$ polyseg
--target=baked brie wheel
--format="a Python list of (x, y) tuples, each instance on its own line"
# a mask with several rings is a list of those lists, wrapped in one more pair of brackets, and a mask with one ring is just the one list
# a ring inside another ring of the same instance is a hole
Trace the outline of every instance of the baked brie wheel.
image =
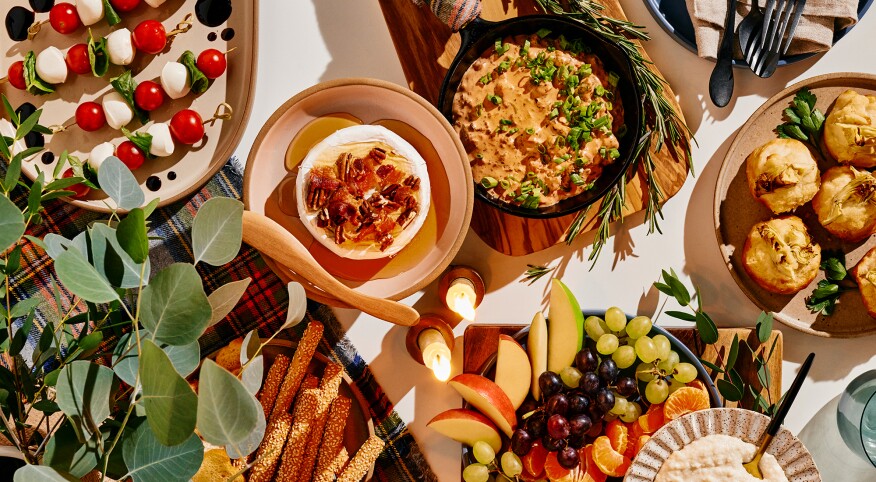
[(821, 247), (813, 242), (803, 222), (799, 217), (790, 215), (772, 219), (753, 226), (747, 238), (742, 255), (744, 269), (755, 282), (767, 291), (779, 294), (792, 294), (801, 290), (811, 283), (818, 273), (821, 259)]
[(876, 318), (876, 248), (872, 248), (865, 255), (852, 270), (852, 274), (858, 284), (864, 306), (871, 317)]
[(836, 166), (826, 171), (822, 178), (821, 188), (812, 201), (812, 205), (822, 226), (835, 236), (845, 241), (858, 242), (871, 235), (876, 227), (876, 179), (871, 173), (846, 166)]
[(816, 162), (807, 146), (801, 142), (793, 139), (774, 139), (754, 150), (746, 159), (746, 173), (751, 194), (776, 214), (788, 212), (810, 201), (820, 189), (820, 174)]
[(830, 153), (838, 162), (859, 167), (869, 168), (876, 167), (876, 96), (867, 96), (859, 94), (853, 90), (847, 90), (837, 98), (824, 123), (824, 143)]

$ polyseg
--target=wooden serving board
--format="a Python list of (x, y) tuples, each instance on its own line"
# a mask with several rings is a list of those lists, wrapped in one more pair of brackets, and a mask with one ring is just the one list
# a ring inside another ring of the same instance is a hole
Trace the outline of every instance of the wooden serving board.
[[(437, 19), (426, 6), (417, 6), (410, 0), (379, 0), (402, 66), (410, 88), (434, 104), (437, 103), (441, 83), (451, 62), (459, 47), (460, 37)], [(564, 241), (566, 229), (574, 218), (575, 214), (547, 220), (528, 219), (509, 215), (480, 202), (475, 202), (471, 226), (483, 241), (497, 251), (510, 256), (522, 256), (542, 250)], [(667, 147), (655, 155), (656, 163), (655, 174), (666, 200), (676, 194), (684, 183), (688, 173), (686, 160), (674, 158)], [(482, 18), (495, 21), (522, 15), (541, 13), (532, 0), (482, 0)], [(623, 212), (627, 216), (644, 210), (647, 200), (647, 187), (644, 173), (639, 170), (626, 186), (627, 202)], [(602, 0), (606, 15), (620, 19), (627, 19), (618, 0)], [(581, 235), (597, 227), (596, 211), (594, 207), (585, 221)], [(683, 120), (683, 116), (671, 89), (667, 86), (667, 97)], [(657, 68), (652, 63), (651, 68), (659, 75)]]
[[(498, 325), (483, 324), (469, 326), (465, 331), (463, 339), (463, 372), (468, 373), (480, 373), (493, 355), (497, 352), (499, 334), (514, 335), (527, 325)], [(689, 348), (695, 354), (703, 359), (717, 364), (718, 356), (725, 357), (735, 335), (741, 340), (746, 340), (756, 350), (760, 344), (754, 331), (746, 328), (722, 328), (718, 330), (719, 338), (717, 342), (704, 348), (694, 328), (666, 328), (669, 332)], [(774, 329), (771, 339), (763, 344), (768, 351), (775, 338), (778, 338), (772, 358), (767, 367), (771, 378), (769, 395), (765, 390), (761, 390), (762, 396), (776, 403), (781, 396), (781, 391), (783, 348), (783, 337), (780, 331)], [(739, 352), (740, 375), (746, 382), (760, 388), (757, 373), (757, 367), (749, 361), (751, 357), (743, 346)], [(752, 408), (752, 398), (749, 393), (742, 401), (741, 406), (745, 408)], [(735, 407), (741, 404), (725, 401), (725, 407)]]

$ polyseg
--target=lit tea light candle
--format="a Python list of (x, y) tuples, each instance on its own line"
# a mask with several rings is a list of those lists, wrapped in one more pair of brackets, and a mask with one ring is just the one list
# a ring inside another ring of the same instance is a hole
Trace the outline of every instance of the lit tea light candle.
[(457, 278), (451, 282), (446, 294), (445, 301), (448, 308), (460, 315), (464, 319), (470, 321), (474, 321), (476, 314), (475, 310), (477, 299), (474, 283), (470, 280), (466, 278)]
[(422, 354), (423, 363), (432, 370), (435, 377), (440, 381), (445, 381), (449, 378), (451, 370), (451, 351), (445, 340), (443, 335), (435, 328), (428, 328), (419, 333), (418, 340), (418, 344), (421, 350)]

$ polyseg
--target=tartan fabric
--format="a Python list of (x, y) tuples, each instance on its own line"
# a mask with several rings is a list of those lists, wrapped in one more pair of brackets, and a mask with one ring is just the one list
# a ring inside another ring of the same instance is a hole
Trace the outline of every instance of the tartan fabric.
[[(377, 461), (373, 480), (411, 482), (436, 480), (412, 436), (366, 365), (342, 330), (330, 308), (308, 300), (308, 319), (317, 319), (325, 325), (324, 338), (320, 346), (321, 352), (343, 364), (347, 373), (369, 403), (376, 434), (386, 441), (386, 448)], [(202, 356), (206, 356), (256, 327), (263, 338), (268, 337), (282, 325), (286, 318), (287, 292), (285, 285), (267, 266), (257, 251), (244, 245), (236, 258), (224, 267), (212, 267), (201, 263), (197, 267), (208, 293), (229, 282), (250, 277), (252, 281), (240, 302), (225, 320), (208, 329), (201, 339)], [(242, 175), (235, 159), (231, 159), (213, 179), (187, 202), (181, 202), (156, 210), (150, 218), (150, 236), (159, 239), (151, 241), (150, 252), (153, 274), (174, 262), (193, 262), (190, 229), (195, 213), (204, 202), (214, 196), (241, 198)], [(17, 301), (36, 295), (48, 301), (52, 299), (52, 259), (28, 242), (22, 252), (22, 269), (10, 282), (12, 297)], [(93, 221), (106, 218), (105, 214), (84, 211), (57, 200), (47, 205), (42, 224), (29, 229), (28, 234), (41, 238), (51, 232), (73, 239)], [(289, 331), (290, 338), (298, 339), (306, 326), (305, 321)], [(19, 206), (27, 205), (26, 194), (20, 188), (13, 199)], [(36, 339), (31, 335), (30, 346), (34, 346)], [(27, 360), (30, 354), (22, 353)]]

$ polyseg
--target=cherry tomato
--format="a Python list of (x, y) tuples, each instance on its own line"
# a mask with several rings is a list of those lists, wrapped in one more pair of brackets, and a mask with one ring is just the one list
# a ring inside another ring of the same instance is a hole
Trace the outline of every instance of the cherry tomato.
[(98, 130), (106, 124), (106, 120), (104, 112), (100, 104), (93, 102), (84, 102), (77, 107), (75, 114), (76, 124), (82, 129), (87, 132)]
[(140, 83), (136, 88), (134, 94), (135, 103), (142, 109), (148, 112), (156, 109), (163, 105), (165, 98), (165, 94), (160, 84), (148, 80)]
[(21, 90), (25, 90), (27, 88), (26, 83), (24, 76), (24, 65), (23, 61), (16, 61), (10, 65), (7, 72), (9, 83), (14, 87)]
[(125, 141), (116, 148), (116, 157), (120, 159), (131, 171), (138, 169), (145, 161), (145, 155), (141, 149), (137, 145), (130, 141)]
[(225, 71), (227, 66), (227, 62), (224, 54), (215, 49), (206, 49), (198, 56), (196, 64), (199, 70), (201, 70), (208, 79), (215, 79), (221, 76)]
[(69, 48), (66, 54), (65, 60), (69, 69), (77, 74), (81, 75), (91, 73), (91, 65), (89, 60), (88, 49), (87, 45), (83, 43), (79, 43)]
[(58, 32), (65, 35), (74, 32), (82, 25), (76, 9), (71, 3), (63, 2), (53, 6), (50, 11), (49, 18), (51, 26)]
[(141, 0), (110, 0), (111, 4), (117, 12), (127, 12), (132, 10), (141, 4)]
[[(81, 198), (85, 196), (89, 193), (91, 189), (87, 186), (83, 184), (79, 183), (68, 187), (64, 189), (67, 190), (72, 191), (75, 193), (72, 197), (77, 199)], [(67, 178), (74, 177), (74, 173), (72, 168), (68, 168), (62, 175), (63, 178)]]
[(134, 44), (137, 49), (148, 54), (156, 54), (161, 52), (165, 47), (167, 39), (165, 28), (161, 23), (155, 20), (145, 20), (136, 26), (132, 34), (132, 39)]
[(173, 138), (179, 143), (191, 145), (196, 143), (202, 139), (204, 135), (204, 128), (202, 120), (198, 113), (189, 109), (185, 109), (175, 114), (172, 118), (170, 124), (170, 131)]

